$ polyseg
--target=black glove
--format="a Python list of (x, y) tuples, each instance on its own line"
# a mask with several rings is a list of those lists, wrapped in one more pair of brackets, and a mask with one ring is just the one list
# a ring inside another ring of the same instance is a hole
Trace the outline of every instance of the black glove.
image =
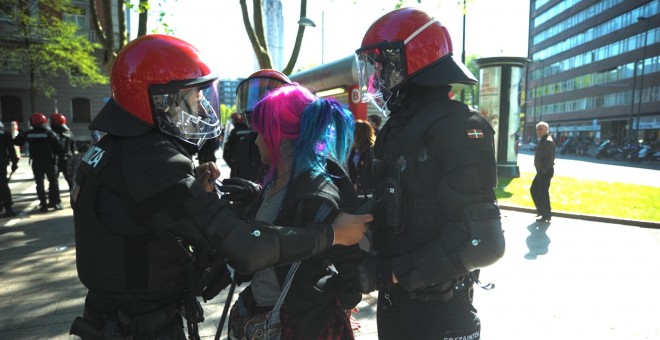
[(372, 255), (367, 255), (356, 268), (361, 292), (366, 294), (376, 290), (381, 290), (389, 288), (393, 285), (391, 264), (389, 260), (378, 259), (378, 258)]
[(17, 163), (13, 163), (11, 167), (11, 172), (15, 172), (18, 168), (18, 164)]
[(219, 186), (219, 190), (223, 193), (222, 198), (237, 204), (250, 204), (259, 198), (262, 189), (260, 185), (251, 181), (239, 178), (229, 178), (223, 180), (221, 186)]
[(218, 261), (208, 268), (202, 273), (201, 288), (202, 288), (201, 295), (205, 302), (212, 300), (216, 296), (231, 283), (231, 278), (229, 270), (228, 270), (224, 261)]

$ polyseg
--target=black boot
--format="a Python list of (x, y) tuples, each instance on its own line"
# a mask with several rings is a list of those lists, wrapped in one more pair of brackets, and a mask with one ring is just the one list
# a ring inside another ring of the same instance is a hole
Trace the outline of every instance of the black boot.
[(8, 207), (6, 208), (5, 217), (12, 217), (17, 216), (17, 213), (10, 207)]

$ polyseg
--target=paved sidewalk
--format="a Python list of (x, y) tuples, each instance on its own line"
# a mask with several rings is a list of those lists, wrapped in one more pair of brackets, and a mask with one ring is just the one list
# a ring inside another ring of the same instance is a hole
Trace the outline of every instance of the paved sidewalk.
[[(488, 291), (476, 289), (475, 305), (482, 320), (484, 339), (603, 339), (660, 339), (660, 292), (652, 285), (660, 280), (660, 266), (654, 263), (660, 258), (660, 230), (554, 216), (551, 224), (535, 223), (533, 214), (503, 209), (503, 220), (508, 248), (503, 259), (493, 266), (482, 271), (481, 280), (496, 283), (496, 289)], [(86, 290), (78, 281), (75, 264), (75, 248), (72, 215), (67, 195), (62, 194), (65, 210), (39, 213), (31, 173), (23, 159), (18, 172), (13, 175), (11, 184), (19, 217), (0, 220), (0, 339), (74, 339), (68, 333), (72, 319), (81, 314)], [(375, 294), (365, 295), (357, 317), (363, 327), (355, 334), (359, 340), (376, 339)], [(207, 320), (199, 326), (204, 339), (213, 339), (226, 297), (227, 290), (204, 306)], [(61, 187), (66, 193), (67, 183), (61, 178)]]

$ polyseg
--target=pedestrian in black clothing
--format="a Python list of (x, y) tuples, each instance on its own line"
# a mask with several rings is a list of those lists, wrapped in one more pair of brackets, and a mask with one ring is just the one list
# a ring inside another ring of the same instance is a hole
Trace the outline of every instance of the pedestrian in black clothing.
[(0, 198), (2, 201), (2, 207), (0, 207), (5, 209), (5, 217), (17, 216), (12, 207), (13, 203), (11, 191), (8, 184), (9, 181), (7, 171), (7, 166), (11, 163), (11, 173), (14, 173), (18, 167), (18, 161), (19, 159), (10, 133), (9, 133), (4, 130), (4, 126), (0, 121)]
[(243, 115), (239, 115), (236, 113), (232, 113), (231, 118), (233, 128), (228, 135), (223, 148), (223, 159), (231, 171), (230, 177), (235, 177), (247, 179), (252, 181), (256, 180), (245, 175), (239, 176), (239, 167), (244, 168), (246, 163), (250, 160), (250, 154), (246, 154), (244, 151), (250, 151), (250, 149), (245, 150), (241, 153), (238, 149), (238, 146), (241, 140), (248, 138), (251, 132), (244, 120)]
[(477, 80), (463, 64), (453, 58), (451, 37), (440, 21), (417, 9), (403, 8), (386, 14), (373, 23), (363, 38), (361, 48), (355, 51), (361, 94), (389, 118), (376, 138), (374, 162), (375, 200), (372, 245), (377, 257), (368, 256), (358, 267), (363, 293), (378, 290), (377, 321), (379, 339), (467, 339), (476, 340), (480, 338), (480, 320), (473, 305), (473, 283), (477, 280), (479, 270), (498, 261), (504, 254), (504, 237), (494, 189), (497, 180), (494, 147), (494, 129), (483, 116), (463, 103), (449, 99), (452, 84), (476, 85)]
[(62, 152), (57, 155), (57, 164), (58, 172), (63, 174), (70, 190), (72, 187), (72, 180), (67, 171), (67, 164), (76, 152), (76, 147), (73, 135), (66, 123), (66, 117), (58, 113), (50, 115), (50, 125), (53, 132), (55, 132), (58, 136), (62, 145)]
[[(76, 262), (79, 279), (88, 289), (83, 316), (74, 321), (71, 332), (85, 339), (185, 339), (182, 315), (186, 320), (190, 339), (199, 339), (197, 324), (205, 319), (197, 296), (209, 301), (231, 282), (225, 260), (238, 272), (248, 274), (280, 262), (289, 263), (316, 255), (330, 248), (333, 243), (346, 245), (357, 244), (372, 217), (340, 213), (331, 224), (324, 223), (315, 228), (295, 228), (273, 227), (262, 222), (242, 222), (228, 200), (220, 197), (215, 181), (221, 175), (217, 165), (210, 162), (195, 167), (192, 155), (206, 139), (218, 137), (220, 131), (217, 77), (194, 46), (173, 36), (154, 34), (140, 37), (123, 47), (114, 61), (111, 73), (112, 96), (88, 127), (105, 132), (105, 136), (90, 148), (81, 161), (72, 193), (76, 248)], [(260, 187), (244, 185), (237, 188), (247, 200), (258, 197)]]
[(549, 133), (549, 125), (545, 122), (539, 122), (536, 126), (536, 134), (539, 139), (537, 147), (535, 151), (534, 163), (537, 173), (533, 180), (530, 190), (531, 195), (537, 211), (537, 220), (541, 222), (550, 222), (552, 216), (549, 192), (550, 183), (554, 173), (555, 147), (555, 143), (553, 138)]
[[(47, 117), (41, 113), (35, 112), (30, 118), (31, 130), (21, 132), (14, 140), (14, 144), (18, 146), (23, 145), (26, 141), (29, 146), (31, 164), (36, 185), (37, 194), (40, 201), (40, 212), (47, 212), (49, 207), (59, 210), (62, 210), (59, 186), (58, 181), (57, 156), (63, 152), (63, 147), (58, 137), (47, 125)], [(44, 178), (49, 181), (48, 196), (46, 194), (44, 183)]]
[(363, 199), (369, 197), (373, 194), (374, 184), (372, 170), (372, 163), (374, 155), (374, 144), (376, 139), (373, 128), (371, 124), (362, 120), (356, 120), (354, 130), (354, 143), (350, 151), (348, 162), (348, 170), (350, 178), (360, 198)]

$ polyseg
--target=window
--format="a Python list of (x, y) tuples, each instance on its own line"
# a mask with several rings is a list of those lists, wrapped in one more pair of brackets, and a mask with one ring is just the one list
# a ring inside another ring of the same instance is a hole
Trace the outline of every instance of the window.
[(85, 98), (75, 98), (72, 100), (73, 120), (74, 123), (87, 123), (91, 122), (91, 104), (89, 99)]
[(5, 95), (0, 100), (0, 105), (2, 113), (2, 121), (7, 122), (12, 121), (23, 122), (22, 102), (20, 98), (16, 96), (10, 95)]

